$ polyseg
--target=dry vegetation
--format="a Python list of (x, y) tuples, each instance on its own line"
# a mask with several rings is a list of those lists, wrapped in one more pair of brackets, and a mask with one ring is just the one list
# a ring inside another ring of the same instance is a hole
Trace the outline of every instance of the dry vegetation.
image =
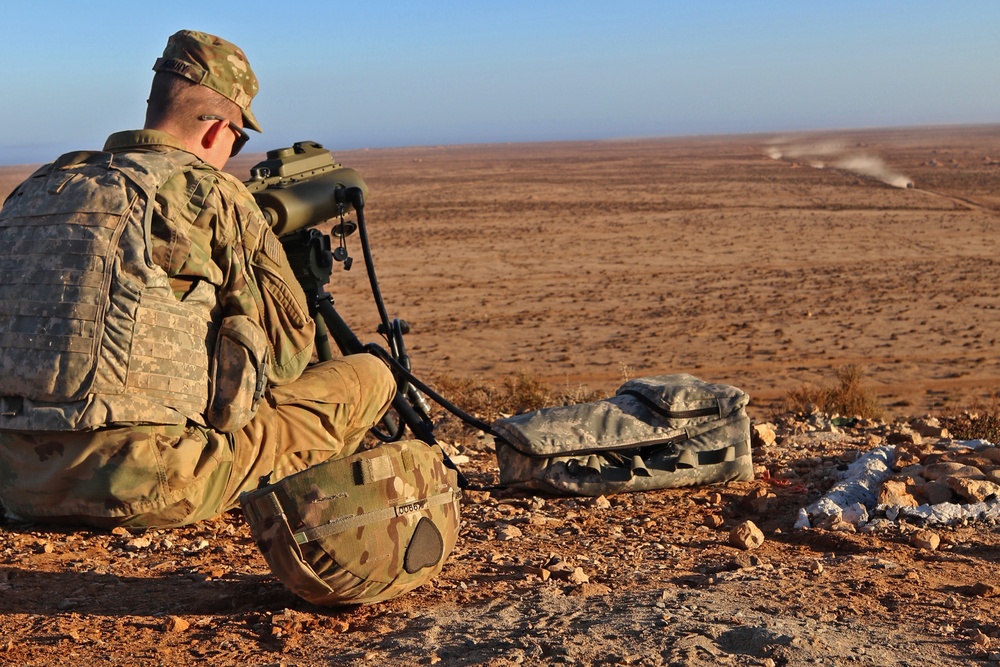
[(866, 419), (879, 420), (885, 416), (886, 411), (872, 386), (866, 382), (864, 369), (857, 364), (835, 369), (837, 383), (818, 386), (804, 386), (791, 390), (782, 402), (785, 412), (807, 413), (822, 412), (826, 414)]

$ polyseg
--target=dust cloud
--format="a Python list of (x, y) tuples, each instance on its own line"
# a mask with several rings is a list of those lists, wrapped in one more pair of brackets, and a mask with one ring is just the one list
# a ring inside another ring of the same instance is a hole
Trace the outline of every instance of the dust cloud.
[(800, 161), (817, 169), (833, 168), (876, 179), (894, 187), (903, 188), (914, 188), (913, 181), (906, 176), (889, 168), (880, 157), (858, 153), (852, 153), (851, 148), (842, 143), (832, 141), (807, 144), (799, 144), (777, 141), (766, 149), (766, 154), (771, 158), (777, 160), (786, 159)]

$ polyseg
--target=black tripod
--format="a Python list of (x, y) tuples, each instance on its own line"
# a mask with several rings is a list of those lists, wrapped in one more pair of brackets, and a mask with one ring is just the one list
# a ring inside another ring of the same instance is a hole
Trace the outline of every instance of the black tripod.
[[(490, 426), (461, 411), (412, 375), (410, 360), (402, 338), (410, 329), (405, 321), (388, 317), (375, 274), (364, 217), (364, 197), (360, 188), (336, 188), (333, 199), (345, 210), (349, 204), (356, 211), (357, 223), (341, 218), (328, 235), (314, 228), (305, 228), (279, 237), (292, 267), (307, 296), (309, 311), (316, 323), (316, 348), (319, 359), (323, 361), (333, 359), (330, 339), (334, 341), (342, 354), (370, 353), (384, 360), (393, 371), (397, 381), (397, 393), (391, 404), (393, 414), (387, 413), (372, 433), (385, 443), (400, 439), (407, 427), (416, 438), (430, 445), (438, 444), (433, 434), (434, 426), (424, 392), (463, 421), (489, 433)], [(374, 299), (380, 315), (378, 331), (387, 341), (389, 350), (373, 343), (362, 343), (337, 311), (332, 297), (325, 288), (331, 277), (334, 261), (341, 261), (348, 270), (352, 261), (345, 248), (345, 238), (358, 230)], [(444, 463), (458, 473), (459, 486), (468, 487), (467, 481), (445, 452)], [(337, 247), (333, 249), (331, 235), (339, 239)]]

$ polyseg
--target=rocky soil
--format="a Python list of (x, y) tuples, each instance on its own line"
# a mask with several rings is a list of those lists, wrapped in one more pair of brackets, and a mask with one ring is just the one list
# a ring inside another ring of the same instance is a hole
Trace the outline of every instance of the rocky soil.
[[(840, 426), (819, 414), (806, 418), (789, 415), (757, 426), (754, 482), (594, 498), (552, 498), (489, 489), (498, 476), (490, 438), (467, 432), (449, 444), (473, 484), (488, 490), (465, 492), (460, 542), (441, 576), (432, 584), (386, 603), (345, 609), (316, 608), (296, 598), (271, 576), (238, 512), (191, 528), (139, 532), (69, 532), (7, 522), (0, 533), (0, 663), (15, 665), (163, 665), (186, 664), (253, 665), (535, 665), (977, 665), (1000, 661), (1000, 627), (995, 618), (998, 535), (992, 521), (964, 520), (957, 525), (926, 527), (904, 519), (798, 530), (793, 527), (801, 509), (820, 498), (864, 451), (914, 432), (908, 423), (853, 422)], [(927, 438), (923, 445), (949, 444), (948, 439)]]

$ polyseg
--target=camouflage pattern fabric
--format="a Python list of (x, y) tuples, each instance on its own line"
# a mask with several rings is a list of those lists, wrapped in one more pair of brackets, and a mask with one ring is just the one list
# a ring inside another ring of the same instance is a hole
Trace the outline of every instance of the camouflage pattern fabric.
[[(315, 326), (308, 313), (304, 294), (288, 262), (280, 243), (264, 219), (253, 197), (236, 177), (199, 162), (196, 168), (168, 180), (157, 192), (151, 225), (151, 253), (154, 263), (164, 268), (171, 280), (175, 297), (183, 301), (207, 287), (216, 291), (221, 317), (244, 315), (261, 325), (269, 342), (268, 383), (280, 385), (292, 381), (300, 375), (312, 357)], [(141, 150), (184, 150), (179, 141), (167, 133), (153, 130), (139, 130), (112, 134), (103, 149), (113, 153)]]
[(246, 493), (239, 498), (257, 543), (275, 575), (296, 594), (314, 604), (333, 606), (376, 602), (393, 598), (426, 583), (440, 572), (457, 539), (460, 518), (457, 474), (444, 465), (440, 449), (415, 440), (385, 444), (344, 459), (324, 463), (260, 489)]
[[(225, 317), (244, 316), (261, 328), (267, 341), (267, 391), (255, 417), (242, 429), (227, 435), (193, 421), (170, 424), (150, 417), (118, 421), (112, 412), (99, 423), (89, 423), (87, 432), (44, 428), (69, 408), (65, 403), (26, 400), (3, 389), (4, 378), (0, 377), (0, 400), (3, 410), (24, 418), (16, 430), (0, 426), (0, 504), (21, 517), (100, 525), (160, 526), (182, 524), (213, 516), (234, 506), (240, 492), (255, 486), (259, 477), (273, 472), (276, 479), (332, 457), (349, 455), (386, 408), (396, 389), (391, 374), (383, 363), (365, 354), (307, 368), (313, 352), (315, 326), (308, 314), (304, 296), (281, 247), (245, 186), (236, 178), (198, 161), (172, 175), (157, 191), (149, 221), (149, 258), (167, 274), (169, 292), (177, 302), (211, 300), (212, 330), (217, 331)], [(112, 154), (146, 151), (170, 153), (184, 149), (178, 140), (163, 131), (142, 130), (112, 134), (104, 148)]]
[(145, 204), (165, 181), (191, 167), (198, 160), (189, 153), (175, 151), (168, 153), (134, 153), (117, 157), (105, 152), (67, 154), (48, 167), (38, 170), (9, 197), (0, 213), (0, 333), (0, 395), (4, 397), (0, 429), (84, 430), (101, 426), (113, 419), (122, 422), (184, 423), (188, 418), (200, 423), (208, 401), (209, 339), (213, 328), (212, 313), (216, 306), (214, 290), (203, 290), (180, 301), (174, 297), (167, 272), (146, 259), (151, 208)]
[(266, 369), (268, 362), (267, 341), (261, 328), (251, 319), (243, 315), (224, 318), (216, 340), (210, 388), (211, 399), (206, 412), (206, 420), (214, 428), (226, 434), (235, 431), (246, 425), (256, 413), (266, 387)]
[(372, 355), (355, 355), (308, 367), (297, 381), (268, 390), (253, 421), (231, 435), (195, 425), (138, 425), (81, 432), (0, 432), (0, 502), (10, 515), (40, 521), (101, 527), (157, 527), (183, 525), (210, 518), (237, 506), (239, 493), (256, 488), (262, 476), (276, 480), (327, 460), (354, 454), (365, 434), (384, 413), (395, 394), (395, 383), (386, 366)]
[(235, 45), (221, 38), (202, 32), (187, 30), (181, 30), (170, 37), (162, 55), (154, 64), (153, 70), (171, 72), (214, 90), (233, 102), (241, 108), (245, 127), (261, 132), (260, 126), (250, 108), (251, 101), (259, 89), (258, 81), (243, 51)]
[(494, 421), (501, 485), (558, 494), (593, 496), (615, 493), (750, 480), (753, 476), (748, 418), (744, 409), (750, 397), (736, 387), (708, 383), (686, 374), (635, 379), (621, 386), (614, 397), (593, 403), (549, 408)]

